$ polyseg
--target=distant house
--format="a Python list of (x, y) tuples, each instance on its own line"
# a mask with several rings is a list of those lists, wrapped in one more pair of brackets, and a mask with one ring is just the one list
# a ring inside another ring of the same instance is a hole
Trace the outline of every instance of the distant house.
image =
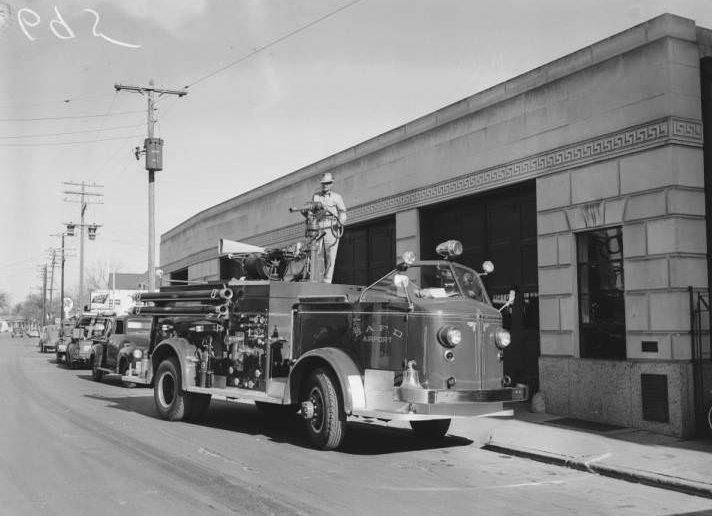
[[(148, 290), (148, 273), (117, 273), (110, 273), (108, 283), (108, 288), (118, 290)], [(161, 279), (157, 274), (156, 279), (156, 285), (160, 287)]]

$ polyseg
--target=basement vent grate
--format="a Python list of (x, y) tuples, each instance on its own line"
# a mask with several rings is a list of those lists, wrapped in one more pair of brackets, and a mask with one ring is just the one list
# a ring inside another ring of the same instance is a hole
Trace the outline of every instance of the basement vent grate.
[(643, 419), (649, 421), (668, 423), (669, 419), (668, 392), (668, 386), (667, 375), (653, 374), (641, 374), (641, 395)]

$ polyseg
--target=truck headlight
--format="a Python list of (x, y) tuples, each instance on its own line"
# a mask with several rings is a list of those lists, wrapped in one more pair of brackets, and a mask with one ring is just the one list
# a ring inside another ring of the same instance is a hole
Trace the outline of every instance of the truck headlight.
[(495, 343), (498, 348), (503, 349), (510, 345), (511, 341), (511, 336), (510, 332), (502, 328), (498, 328), (495, 333)]
[(132, 353), (132, 356), (136, 359), (141, 359), (143, 354), (142, 350), (138, 349), (134, 349)]
[(450, 326), (443, 326), (438, 332), (438, 339), (443, 346), (450, 347), (454, 347), (461, 343), (462, 337), (461, 331), (457, 328)]

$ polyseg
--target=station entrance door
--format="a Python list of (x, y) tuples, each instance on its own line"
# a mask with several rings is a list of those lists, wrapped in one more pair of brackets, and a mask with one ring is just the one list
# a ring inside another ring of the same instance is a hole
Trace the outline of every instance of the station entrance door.
[(538, 360), (540, 352), (539, 339), (536, 192), (534, 180), (521, 185), (467, 197), (421, 209), (420, 223), (421, 235), (421, 258), (426, 259), (437, 259), (435, 249), (438, 243), (452, 239), (462, 241), (464, 254), (457, 261), (480, 272), (484, 260), (491, 260), (496, 268), (493, 273), (483, 278), (493, 303), (498, 307), (505, 303), (510, 289), (516, 290), (515, 304), (503, 311), (504, 326), (512, 333), (512, 343), (504, 352), (504, 371), (514, 382), (527, 384), (534, 393), (538, 390)]

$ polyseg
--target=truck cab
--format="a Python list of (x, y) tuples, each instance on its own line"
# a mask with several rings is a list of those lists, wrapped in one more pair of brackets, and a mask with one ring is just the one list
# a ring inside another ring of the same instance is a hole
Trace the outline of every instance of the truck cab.
[(86, 313), (77, 318), (76, 324), (72, 331), (72, 336), (66, 348), (65, 355), (66, 363), (71, 370), (81, 366), (87, 367), (92, 351), (92, 347), (94, 343), (94, 339), (108, 337), (111, 333), (113, 329), (113, 323), (115, 316), (111, 313)]
[[(112, 374), (129, 375), (136, 374), (137, 369), (140, 370), (142, 360), (149, 347), (152, 321), (150, 317), (125, 315), (116, 317), (113, 321), (113, 328), (111, 332), (94, 338), (91, 354), (89, 358), (89, 365), (92, 370), (93, 378), (100, 382), (105, 374)], [(128, 387), (135, 386), (133, 382), (124, 381), (124, 385)]]

